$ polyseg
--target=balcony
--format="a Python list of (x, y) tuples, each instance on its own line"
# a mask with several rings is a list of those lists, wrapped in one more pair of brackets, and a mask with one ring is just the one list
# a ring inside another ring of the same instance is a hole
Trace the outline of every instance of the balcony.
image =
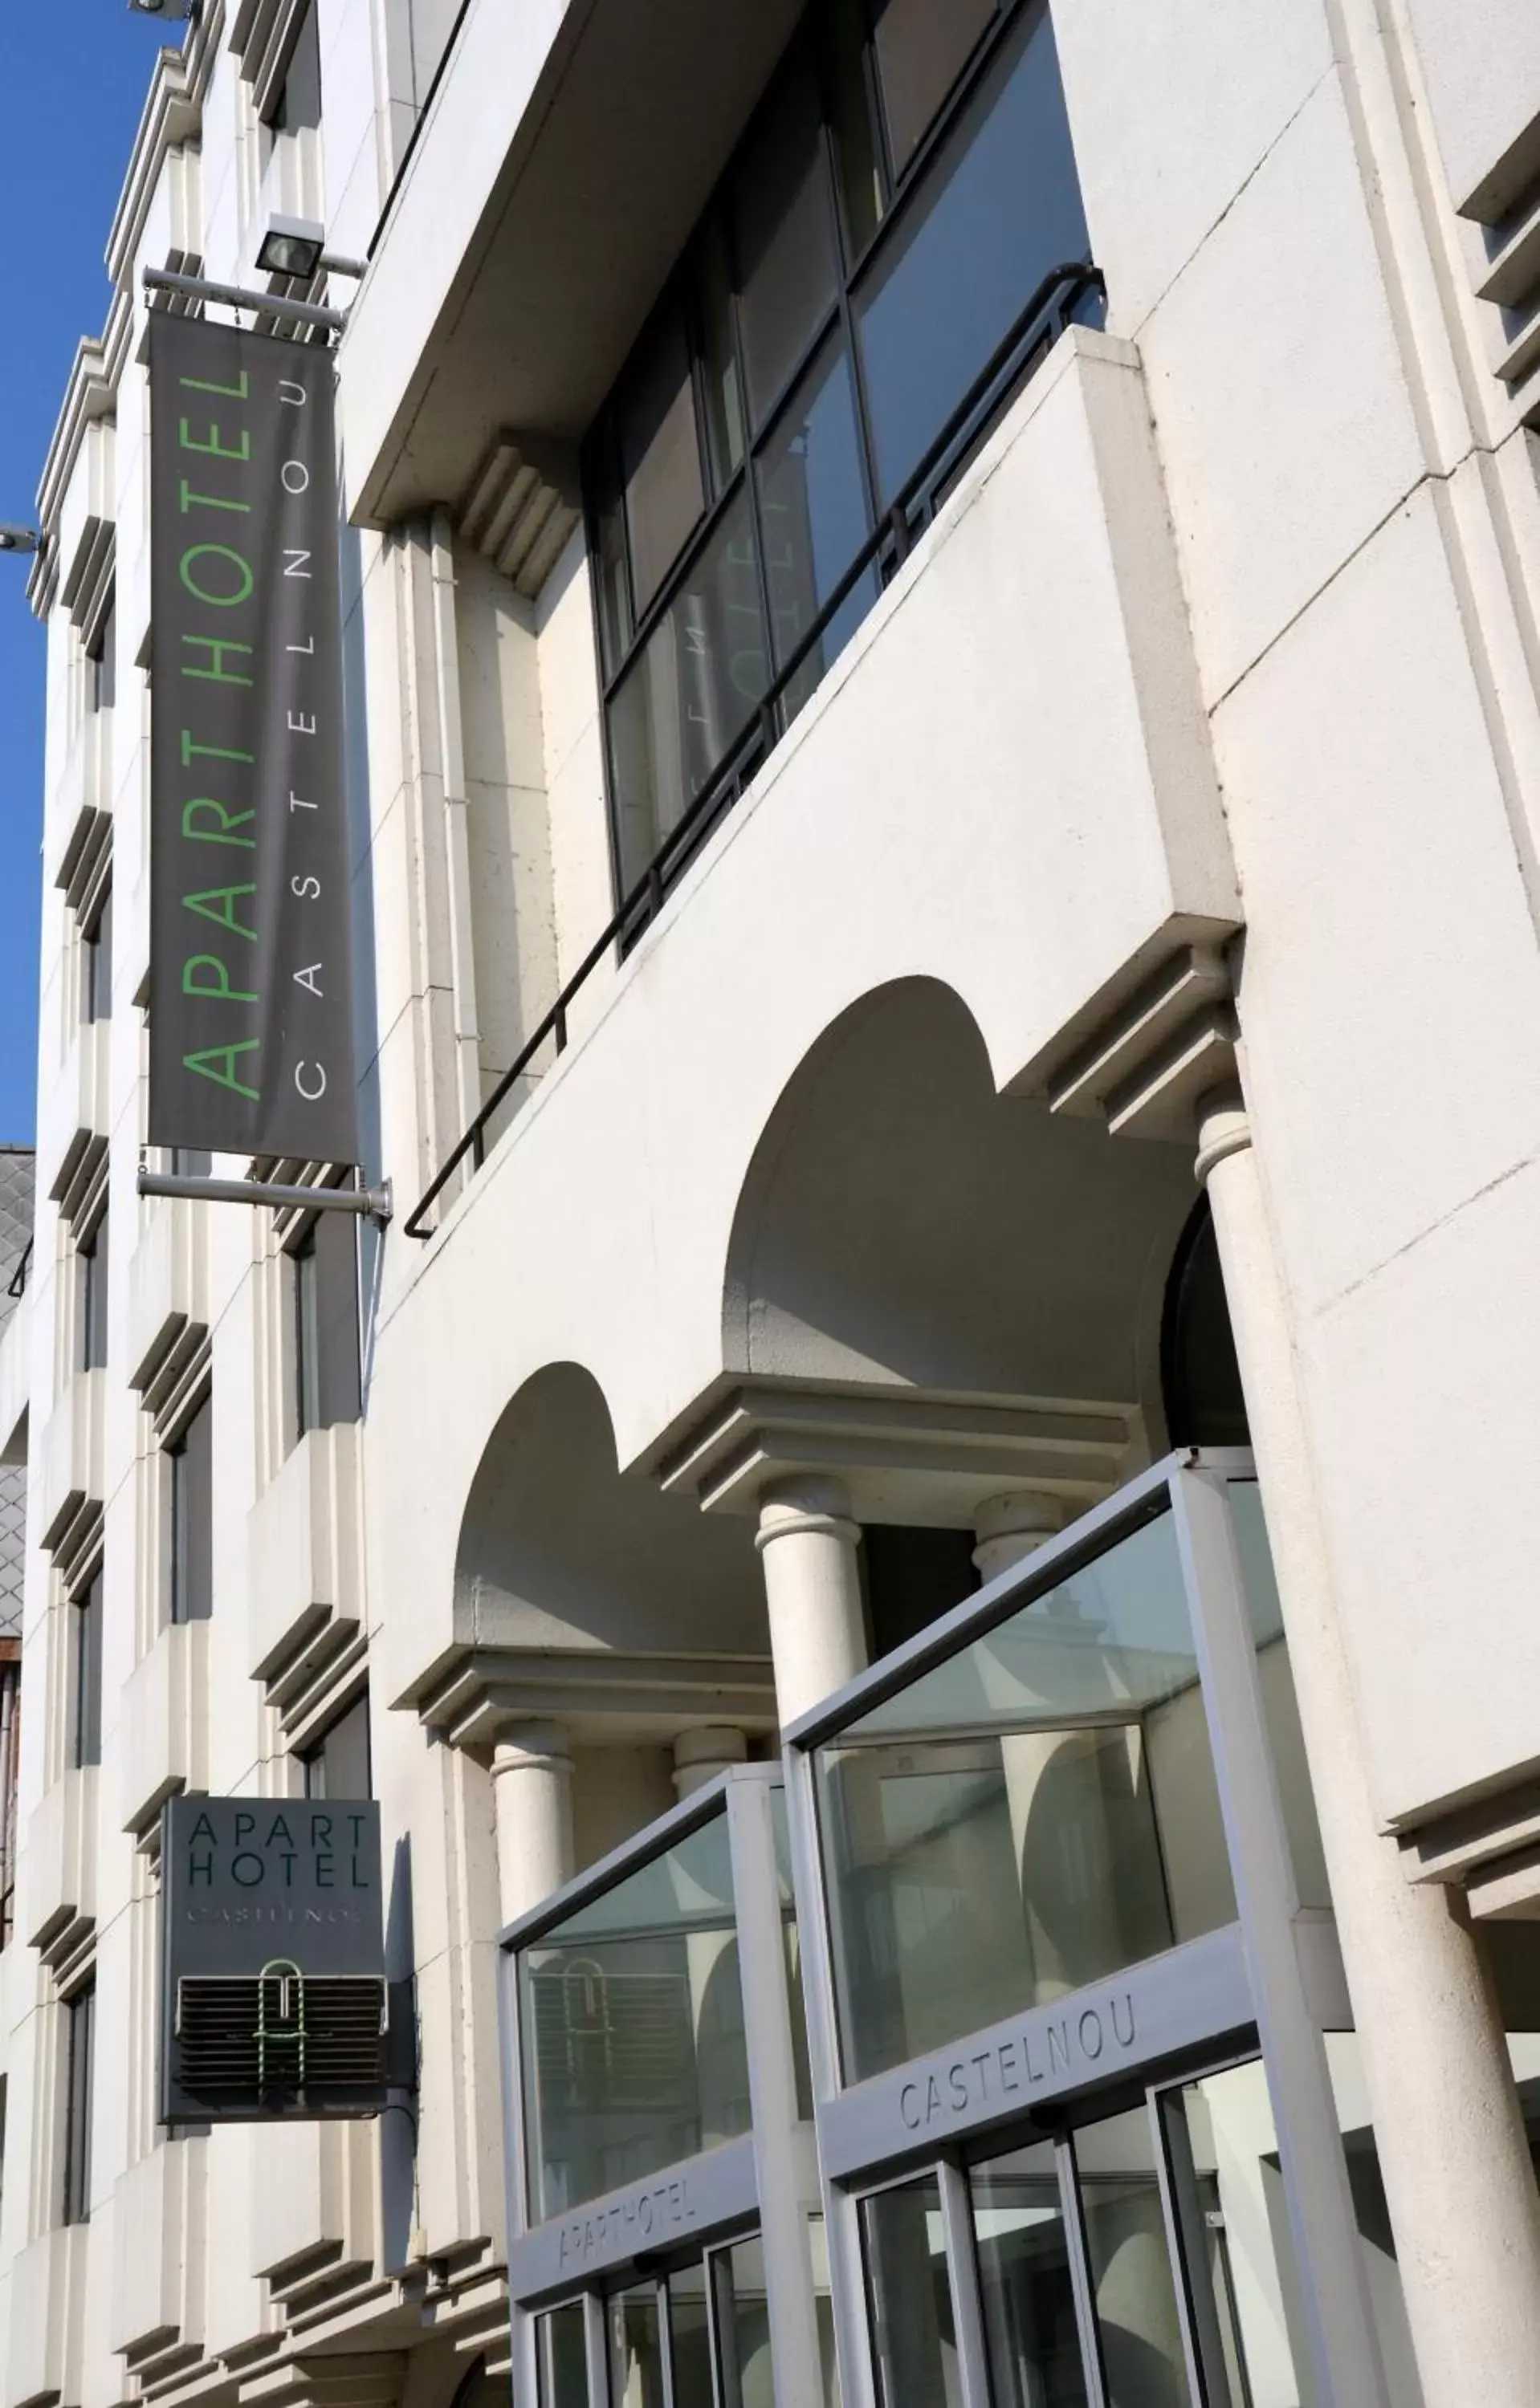
[(77, 1025), (48, 1114), (51, 1128), (66, 1132), (49, 1192), (66, 1218), (73, 1220), (89, 1195), (106, 1159), (109, 1125), (109, 1068), (110, 1019), (105, 1016)]
[(120, 1827), (140, 1838), (152, 1829), (166, 1799), (186, 1788), (207, 1788), (208, 1659), (209, 1622), (199, 1620), (162, 1627), (149, 1654), (137, 1664), (124, 1689), (121, 1720)]
[(28, 1942), (54, 1968), (64, 1965), (89, 1933), (95, 1921), (97, 1768), (88, 1767), (67, 1770), (50, 1785), (30, 1817), (22, 1861), (20, 1925)]
[(81, 2395), (85, 2334), (88, 2329), (86, 2283), (91, 2226), (79, 2224), (47, 2230), (17, 2255), (10, 2267), (9, 2355), (5, 2393), (7, 2408), (48, 2408), (60, 2400), (78, 2400)]
[(73, 1374), (45, 1427), (38, 1462), (43, 1545), (65, 1573), (90, 1540), (101, 1514), (104, 1497), (104, 1434), (107, 1401), (107, 1373), (98, 1369)]
[(150, 1204), (129, 1268), (128, 1346), (131, 1386), (142, 1397), (145, 1409), (154, 1414), (174, 1393), (208, 1332), (209, 1312), (206, 1218), (191, 1199), (162, 1197)]
[(248, 1660), (251, 1676), (266, 1684), (269, 1699), (281, 1709), (287, 1724), (302, 1718), (315, 1693), (338, 1680), (362, 1647), (362, 1517), (359, 1426), (349, 1422), (309, 1431), (299, 1440), (249, 1516), (252, 1574)]
[(680, 0), (662, 12), (637, 0), (546, 0), (537, 8), (474, 7), (468, 12), (408, 159), (339, 360), (349, 514), (382, 523), (467, 491), (502, 428), (570, 439), (585, 428), (771, 70), (799, 14), (793, 0)]
[[(1215, 1083), (1229, 985), (1216, 951), (1240, 925), (1240, 907), (1202, 713), (1138, 354), (1131, 345), (1073, 323), (949, 492), (778, 748), (749, 777), (743, 804), (757, 823), (691, 913), (700, 947), (741, 953), (745, 931), (775, 929), (783, 954), (813, 969), (808, 941), (847, 961), (889, 957), (871, 981), (924, 967), (966, 996), (998, 975), (1011, 1028), (997, 1042), (1003, 1084), (1145, 1133), (1172, 1134), (1199, 1086)], [(463, 1160), (480, 1166), (506, 1091), (540, 1054), (566, 1045), (568, 1010), (583, 980), (663, 910), (663, 887), (699, 850), (698, 805), (669, 841), (688, 840), (629, 897), (407, 1220), (408, 1234), (428, 1236), (436, 1199)], [(1001, 912), (1009, 896), (1033, 898), (1029, 946)], [(701, 922), (736, 910), (736, 936)], [(729, 1010), (719, 978), (709, 1012)]]

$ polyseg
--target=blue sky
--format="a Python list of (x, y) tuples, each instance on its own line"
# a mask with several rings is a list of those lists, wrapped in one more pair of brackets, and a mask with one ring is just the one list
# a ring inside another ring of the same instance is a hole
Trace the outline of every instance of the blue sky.
[[(102, 329), (109, 295), (103, 258), (108, 228), (157, 50), (182, 31), (131, 13), (124, 0), (55, 0), (42, 7), (0, 6), (0, 91), (6, 101), (0, 138), (0, 273), (8, 304), (0, 349), (0, 520), (35, 524), (36, 489), (77, 341)], [(0, 554), (0, 1140), (23, 1141), (34, 1136), (43, 683), (43, 635), (24, 598), (26, 563)]]

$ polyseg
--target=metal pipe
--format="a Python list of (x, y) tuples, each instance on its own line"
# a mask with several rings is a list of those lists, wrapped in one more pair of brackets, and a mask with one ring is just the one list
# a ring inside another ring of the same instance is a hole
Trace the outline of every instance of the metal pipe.
[(323, 305), (304, 302), (271, 294), (259, 293), (172, 271), (146, 267), (142, 272), (142, 285), (147, 292), (166, 292), (206, 301), (213, 301), (341, 334), (347, 323), (347, 312)]
[(151, 1172), (141, 1163), (137, 1175), (137, 1195), (266, 1205), (275, 1209), (336, 1210), (389, 1222), (393, 1210), (391, 1182), (387, 1180), (375, 1186), (336, 1188)]

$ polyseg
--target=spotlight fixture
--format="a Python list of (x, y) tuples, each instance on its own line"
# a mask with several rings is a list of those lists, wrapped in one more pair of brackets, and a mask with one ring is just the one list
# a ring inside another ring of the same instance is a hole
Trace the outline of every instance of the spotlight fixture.
[(0, 552), (30, 554), (37, 552), (40, 548), (41, 538), (37, 530), (15, 524), (0, 523)]
[(174, 22), (186, 22), (196, 23), (201, 13), (202, 0), (126, 0), (130, 11)]
[(269, 221), (256, 254), (257, 271), (308, 280), (314, 277), (321, 264), (325, 239), (324, 227), (313, 222), (274, 215)]

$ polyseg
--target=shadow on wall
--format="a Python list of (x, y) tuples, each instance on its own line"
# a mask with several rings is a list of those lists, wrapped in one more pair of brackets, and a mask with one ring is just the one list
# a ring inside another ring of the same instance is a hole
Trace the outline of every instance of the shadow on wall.
[(693, 1499), (664, 1496), (644, 1476), (620, 1474), (609, 1411), (597, 1384), (584, 1369), (569, 1363), (546, 1367), (525, 1384), (502, 1415), (479, 1465), (463, 1516), (455, 1575), (455, 1635), (464, 1644), (769, 1654), (764, 1592), (749, 1522), (702, 1515)]
[(1178, 1234), (1195, 1201), (1189, 1146), (1111, 1139), (1101, 1123), (1056, 1117), (1041, 1103), (996, 1093), (983, 1038), (964, 1002), (940, 982), (915, 978), (881, 988), (853, 1005), (805, 1056), (766, 1127), (745, 1182), (729, 1249), (723, 1319), (727, 1366), (755, 1372), (893, 1382), (973, 1393), (1147, 1401), (1157, 1385), (1161, 1289)]

